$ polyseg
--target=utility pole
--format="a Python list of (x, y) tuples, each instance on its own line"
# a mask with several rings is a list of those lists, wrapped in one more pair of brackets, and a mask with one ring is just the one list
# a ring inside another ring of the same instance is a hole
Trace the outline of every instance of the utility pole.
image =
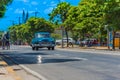
[(25, 19), (25, 23), (26, 23), (29, 17), (29, 15), (28, 11), (27, 11)]
[(13, 20), (8, 20), (13, 23), (11, 24), (14, 26), (15, 25), (15, 21)]
[(21, 23), (21, 17), (17, 17), (18, 19), (19, 24), (18, 22), (19, 26)]
[(105, 25), (105, 30), (107, 30), (107, 45), (109, 50), (110, 48), (110, 47), (109, 44), (110, 46), (109, 41), (109, 32), (108, 25)]
[(23, 9), (22, 18), (22, 23), (25, 23), (25, 11)]
[(37, 17), (37, 14), (40, 12), (35, 12), (35, 17)]
[(36, 11), (33, 13), (35, 14), (35, 18), (36, 18), (38, 13), (40, 12)]

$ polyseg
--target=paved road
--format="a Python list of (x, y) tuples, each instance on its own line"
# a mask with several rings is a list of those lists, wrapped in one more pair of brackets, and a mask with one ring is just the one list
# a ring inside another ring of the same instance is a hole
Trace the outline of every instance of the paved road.
[[(120, 55), (110, 55), (107, 53), (115, 54), (119, 54), (119, 52), (109, 51), (89, 50), (86, 51), (82, 50), (72, 51), (71, 52), (72, 48), (70, 50), (62, 49), (57, 49), (53, 51), (52, 50), (50, 51), (46, 49), (40, 49), (37, 51), (32, 51), (30, 47), (27, 47), (13, 46), (11, 50), (9, 51), (3, 51), (3, 55), (4, 55), (11, 60), (19, 64), (20, 64), (20, 66), (27, 70), (27, 71), (32, 73), (34, 75), (39, 78), (41, 78), (44, 80), (120, 80)], [(102, 53), (104, 54), (101, 54)]]

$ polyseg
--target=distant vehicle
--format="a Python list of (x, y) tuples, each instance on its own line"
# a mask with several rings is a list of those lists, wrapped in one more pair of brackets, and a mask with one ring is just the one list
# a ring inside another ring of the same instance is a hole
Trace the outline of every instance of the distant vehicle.
[(82, 43), (80, 44), (85, 45), (89, 45), (94, 46), (92, 45), (97, 45), (98, 43), (97, 39), (86, 39), (80, 42)]
[(36, 33), (35, 34), (35, 35), (31, 42), (31, 46), (33, 50), (38, 50), (40, 48), (44, 48), (44, 47), (48, 48), (48, 50), (52, 49), (53, 51), (55, 47), (55, 39), (51, 37), (49, 32), (38, 32)]
[[(62, 39), (58, 39), (60, 40), (56, 40), (56, 45), (61, 45), (62, 43)], [(75, 42), (72, 38), (68, 38), (68, 43), (70, 43), (74, 44)], [(67, 38), (63, 38), (63, 43), (67, 43)]]

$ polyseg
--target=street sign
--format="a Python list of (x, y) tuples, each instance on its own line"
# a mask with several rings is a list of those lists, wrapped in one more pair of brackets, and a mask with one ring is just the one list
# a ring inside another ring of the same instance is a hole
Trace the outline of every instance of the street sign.
[(116, 32), (115, 34), (115, 38), (120, 38), (120, 32)]

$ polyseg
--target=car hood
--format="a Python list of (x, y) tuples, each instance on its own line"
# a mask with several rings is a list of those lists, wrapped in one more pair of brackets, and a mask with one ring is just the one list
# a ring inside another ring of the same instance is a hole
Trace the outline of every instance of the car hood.
[(46, 42), (50, 42), (55, 40), (52, 38), (34, 38), (33, 40), (32, 38), (32, 43), (37, 42), (43, 42), (41, 41)]

